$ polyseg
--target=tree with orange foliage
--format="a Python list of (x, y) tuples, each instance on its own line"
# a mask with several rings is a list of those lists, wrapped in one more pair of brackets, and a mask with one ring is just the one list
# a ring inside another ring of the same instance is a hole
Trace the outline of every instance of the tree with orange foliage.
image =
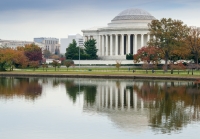
[(35, 70), (35, 69), (39, 67), (39, 62), (37, 61), (30, 61), (29, 63), (29, 67), (33, 68), (34, 72)]

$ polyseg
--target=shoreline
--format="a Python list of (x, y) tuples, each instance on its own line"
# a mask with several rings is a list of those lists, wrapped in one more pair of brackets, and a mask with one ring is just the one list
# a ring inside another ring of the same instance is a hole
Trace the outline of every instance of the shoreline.
[(97, 78), (114, 79), (148, 79), (157, 80), (155, 79), (162, 80), (177, 80), (194, 81), (199, 80), (200, 78), (199, 76), (190, 77), (184, 76), (171, 76), (167, 75), (165, 76), (161, 75), (157, 76), (149, 75), (122, 75), (124, 74), (116, 75), (103, 75), (85, 74), (52, 74), (48, 73), (44, 74), (38, 73), (40, 74), (34, 73), (1, 73), (0, 71), (0, 77), (50, 77), (67, 78)]

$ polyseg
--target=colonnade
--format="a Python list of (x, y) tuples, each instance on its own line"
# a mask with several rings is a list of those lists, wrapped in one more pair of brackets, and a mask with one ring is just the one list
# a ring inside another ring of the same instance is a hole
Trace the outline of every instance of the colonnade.
[(97, 49), (99, 50), (98, 53), (99, 56), (123, 56), (127, 54), (136, 54), (138, 49), (139, 49), (142, 47), (147, 45), (147, 43), (150, 39), (150, 35), (148, 34), (102, 34), (95, 37), (93, 36), (85, 36), (85, 40), (91, 39), (94, 38), (97, 40)]
[(132, 107), (135, 109), (139, 108), (143, 109), (144, 105), (144, 103), (142, 99), (138, 99), (137, 93), (133, 92), (132, 92), (128, 89), (124, 89), (124, 87), (116, 88), (117, 87), (107, 86), (100, 86), (98, 90), (98, 92), (96, 97), (97, 102), (96, 103), (99, 108), (103, 107), (108, 108), (114, 108), (118, 109), (119, 108), (124, 109), (126, 107), (128, 109), (130, 109)]

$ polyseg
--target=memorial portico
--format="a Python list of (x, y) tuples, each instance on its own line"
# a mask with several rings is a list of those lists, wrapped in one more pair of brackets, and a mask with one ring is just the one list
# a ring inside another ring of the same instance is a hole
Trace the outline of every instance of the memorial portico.
[(91, 38), (96, 40), (97, 44), (98, 53), (97, 53), (100, 59), (114, 59), (112, 60), (121, 59), (126, 59), (126, 54), (136, 54), (138, 49), (142, 47), (147, 45), (147, 42), (153, 37), (149, 34), (148, 27), (148, 23), (155, 19), (152, 15), (145, 11), (140, 9), (128, 9), (124, 11), (123, 11), (119, 14), (109, 23), (107, 27), (93, 28), (86, 30), (82, 30), (85, 40), (91, 39)]

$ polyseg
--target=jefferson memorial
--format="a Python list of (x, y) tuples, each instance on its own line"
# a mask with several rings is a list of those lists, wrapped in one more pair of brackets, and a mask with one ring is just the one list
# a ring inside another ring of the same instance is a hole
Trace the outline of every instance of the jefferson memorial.
[(89, 39), (95, 39), (97, 43), (97, 46), (99, 59), (106, 60), (125, 60), (126, 58), (126, 54), (136, 54), (138, 49), (142, 47), (147, 45), (147, 43), (152, 36), (148, 34), (148, 25), (151, 21), (156, 19), (156, 18), (146, 11), (141, 9), (127, 9), (118, 14), (118, 15), (111, 20), (111, 23), (108, 23), (107, 27), (93, 28), (82, 30), (85, 41)]

